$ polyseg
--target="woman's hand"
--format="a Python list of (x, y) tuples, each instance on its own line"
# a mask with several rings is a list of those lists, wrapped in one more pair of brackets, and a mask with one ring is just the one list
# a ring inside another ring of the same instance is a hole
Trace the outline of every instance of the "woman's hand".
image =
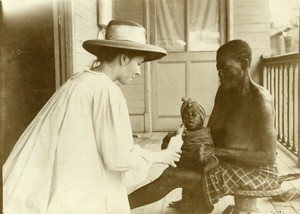
[(177, 166), (175, 162), (178, 162), (180, 159), (181, 150), (177, 151), (176, 151), (169, 149), (165, 149), (158, 152), (155, 152), (154, 155), (155, 163), (159, 163), (166, 164), (170, 166), (175, 167)]

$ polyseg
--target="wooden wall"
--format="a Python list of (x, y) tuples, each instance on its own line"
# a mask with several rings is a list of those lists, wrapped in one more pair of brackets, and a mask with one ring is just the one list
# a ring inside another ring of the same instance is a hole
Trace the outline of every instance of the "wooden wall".
[[(119, 84), (120, 87), (125, 95), (129, 109), (130, 116), (133, 130), (136, 132), (141, 132), (145, 131), (145, 121), (146, 101), (145, 94), (146, 96), (145, 74), (142, 70), (142, 74), (134, 79), (131, 83), (127, 85), (123, 85)], [(145, 21), (144, 10), (145, 12), (144, 6), (145, 0), (114, 0), (114, 17), (117, 19), (127, 19), (138, 23), (145, 26), (146, 19)]]
[(261, 55), (265, 54), (269, 54), (270, 48), (270, 19), (269, 4), (269, 0), (233, 0), (233, 11), (231, 11), (233, 14), (233, 29), (234, 39), (242, 39), (248, 42), (251, 47), (253, 52), (252, 69), (252, 76), (255, 81), (261, 83), (262, 78), (261, 74), (260, 59)]
[(73, 34), (73, 41), (74, 71), (72, 72), (76, 73), (82, 71), (86, 68), (89, 68), (96, 57), (89, 53), (83, 49), (82, 44), (85, 40), (93, 39), (97, 39), (98, 32), (97, 19), (97, 0), (73, 0), (71, 3), (73, 18), (72, 16)]

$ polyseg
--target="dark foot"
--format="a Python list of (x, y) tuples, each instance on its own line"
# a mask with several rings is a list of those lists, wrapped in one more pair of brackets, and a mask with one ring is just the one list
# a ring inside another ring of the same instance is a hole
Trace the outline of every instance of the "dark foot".
[(169, 207), (174, 208), (180, 208), (180, 205), (181, 207), (183, 200), (182, 202), (182, 198), (181, 200), (171, 202), (170, 204), (169, 202)]
[(171, 202), (169, 205), (169, 207), (178, 209), (181, 212), (179, 213), (185, 214), (189, 213), (190, 214), (205, 214), (210, 213), (203, 209), (203, 207), (199, 207), (198, 203), (197, 206), (194, 201), (190, 201), (184, 200), (181, 199), (181, 200)]
[(207, 207), (204, 202), (198, 199), (198, 200), (194, 198), (189, 198), (188, 200), (184, 200), (180, 205), (179, 209), (181, 214), (206, 214), (210, 213), (207, 208)]

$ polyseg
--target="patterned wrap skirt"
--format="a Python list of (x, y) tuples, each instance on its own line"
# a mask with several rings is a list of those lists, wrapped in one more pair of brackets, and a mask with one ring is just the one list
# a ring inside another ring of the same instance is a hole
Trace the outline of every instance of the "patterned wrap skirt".
[(279, 177), (278, 172), (276, 165), (270, 165), (262, 167), (257, 168), (253, 168), (247, 167), (225, 162), (222, 161), (219, 166), (212, 170), (207, 173), (204, 173), (203, 180), (204, 194), (206, 194), (206, 198), (208, 207), (213, 211), (213, 204), (217, 203), (222, 196), (234, 194), (238, 189), (249, 190), (268, 190), (273, 189), (278, 187), (278, 181)]

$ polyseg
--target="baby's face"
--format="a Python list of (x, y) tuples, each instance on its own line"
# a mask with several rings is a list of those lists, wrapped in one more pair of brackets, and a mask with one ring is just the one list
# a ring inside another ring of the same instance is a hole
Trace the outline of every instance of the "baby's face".
[(185, 111), (183, 113), (183, 122), (185, 126), (189, 131), (193, 131), (198, 130), (203, 128), (203, 121), (200, 115), (197, 111), (193, 106), (189, 106), (191, 107), (186, 107)]

